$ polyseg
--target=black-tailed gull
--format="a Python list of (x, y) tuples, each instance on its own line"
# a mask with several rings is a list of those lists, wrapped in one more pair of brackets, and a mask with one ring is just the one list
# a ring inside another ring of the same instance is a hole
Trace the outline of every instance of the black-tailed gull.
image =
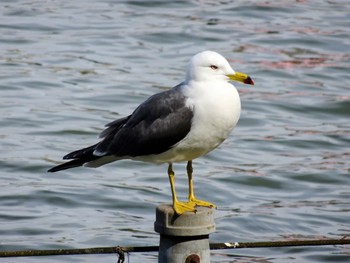
[[(88, 167), (98, 167), (107, 163), (122, 159), (130, 159), (158, 163), (168, 163), (168, 174), (171, 186), (173, 207), (177, 215), (189, 211), (196, 212), (196, 206), (216, 207), (208, 202), (196, 199), (194, 195), (192, 180), (192, 160), (206, 154), (214, 149), (227, 138), (239, 120), (241, 109), (240, 97), (235, 87), (229, 81), (236, 81), (253, 85), (254, 83), (248, 75), (234, 71), (224, 57), (214, 51), (204, 51), (192, 57), (188, 64), (185, 79), (182, 83), (169, 90), (153, 95), (140, 105), (136, 109), (131, 115), (114, 121), (106, 125), (106, 129), (100, 134), (101, 141), (92, 146), (72, 152), (62, 158), (72, 160), (49, 169), (49, 173), (84, 165)], [(189, 185), (188, 202), (181, 202), (177, 200), (174, 183), (174, 172), (172, 168), (172, 163), (187, 161), (187, 170)]]

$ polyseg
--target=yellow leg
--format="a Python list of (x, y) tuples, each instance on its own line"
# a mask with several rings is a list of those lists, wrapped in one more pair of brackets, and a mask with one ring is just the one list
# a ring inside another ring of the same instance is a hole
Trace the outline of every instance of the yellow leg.
[(175, 174), (173, 170), (172, 169), (172, 165), (170, 162), (168, 169), (168, 174), (171, 187), (172, 195), (173, 207), (176, 213), (176, 214), (180, 215), (184, 213), (185, 212), (196, 212), (194, 205), (192, 205), (188, 203), (180, 202), (177, 199), (175, 189), (175, 185), (174, 178)]
[(189, 189), (188, 202), (187, 204), (194, 207), (197, 206), (201, 206), (213, 208), (215, 208), (217, 207), (213, 204), (212, 203), (201, 200), (196, 199), (194, 195), (193, 185), (192, 176), (193, 170), (192, 165), (192, 161), (188, 161), (187, 166), (187, 170)]

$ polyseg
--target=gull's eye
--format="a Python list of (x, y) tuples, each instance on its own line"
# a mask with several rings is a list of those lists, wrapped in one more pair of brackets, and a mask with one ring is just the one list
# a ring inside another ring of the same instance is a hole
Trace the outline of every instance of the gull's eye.
[(212, 65), (209, 67), (213, 70), (217, 70), (218, 68), (216, 65)]

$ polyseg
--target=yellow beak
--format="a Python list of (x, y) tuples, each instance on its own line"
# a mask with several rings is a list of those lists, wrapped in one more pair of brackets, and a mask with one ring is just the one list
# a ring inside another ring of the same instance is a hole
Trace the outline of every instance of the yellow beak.
[(243, 73), (237, 72), (234, 73), (236, 74), (230, 74), (226, 75), (231, 81), (235, 81), (240, 82), (245, 84), (254, 85), (254, 81), (250, 78), (251, 77)]

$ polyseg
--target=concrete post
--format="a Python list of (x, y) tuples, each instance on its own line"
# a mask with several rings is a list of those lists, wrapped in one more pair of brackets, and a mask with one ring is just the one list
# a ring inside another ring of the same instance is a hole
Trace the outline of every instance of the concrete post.
[(204, 207), (198, 207), (196, 213), (191, 212), (187, 212), (179, 216), (174, 211), (172, 205), (159, 205), (156, 210), (156, 220), (154, 225), (155, 231), (160, 234), (160, 241), (158, 261), (160, 263), (210, 263), (209, 234), (215, 231), (215, 225), (213, 217), (213, 209)]

